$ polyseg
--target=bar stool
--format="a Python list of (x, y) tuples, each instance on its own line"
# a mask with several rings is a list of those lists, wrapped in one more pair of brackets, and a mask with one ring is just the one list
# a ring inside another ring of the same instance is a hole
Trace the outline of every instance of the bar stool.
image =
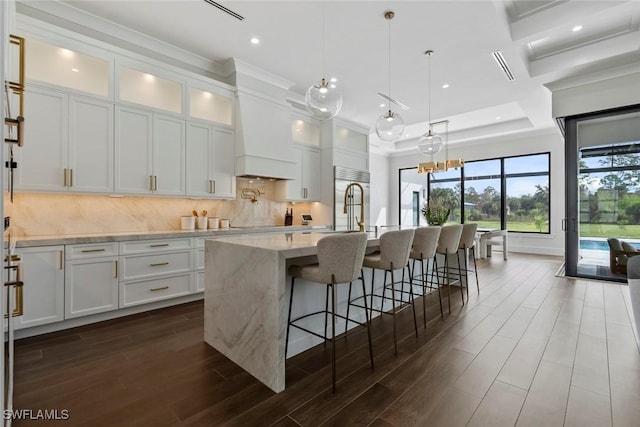
[[(436, 255), (444, 255), (444, 267), (438, 268), (437, 256), (435, 263), (436, 274), (439, 276), (440, 272), (443, 271), (443, 277), (446, 281), (448, 296), (448, 303), (449, 313), (451, 312), (450, 295), (451, 275), (456, 273), (451, 271), (450, 267), (449, 256), (457, 255), (462, 229), (462, 225), (459, 224), (442, 226), (436, 250)], [(461, 286), (461, 294), (462, 302), (464, 305), (464, 294)], [(458, 277), (461, 277), (460, 267), (458, 262)], [(439, 278), (437, 283), (440, 283)]]
[[(371, 337), (369, 325), (369, 315), (365, 301), (364, 308), (366, 322), (362, 323), (348, 318), (336, 313), (336, 284), (349, 283), (349, 295), (351, 291), (351, 286), (353, 281), (359, 278), (362, 280), (362, 286), (363, 296), (366, 292), (362, 272), (362, 266), (368, 237), (366, 233), (347, 233), (345, 234), (334, 234), (323, 237), (317, 242), (317, 250), (318, 264), (307, 265), (303, 266), (293, 265), (289, 268), (289, 274), (292, 275), (285, 349), (285, 358), (288, 350), (290, 326), (292, 326), (323, 339), (327, 341), (328, 294), (331, 288), (331, 312), (332, 332), (330, 341), (332, 342), (332, 389), (335, 394), (336, 374), (336, 317), (364, 326), (367, 330), (370, 357), (372, 370), (374, 365)], [(294, 289), (296, 277), (313, 282), (326, 285), (326, 293), (325, 310), (306, 314), (291, 320)], [(294, 323), (298, 321), (319, 314), (325, 314), (325, 327), (323, 335)]]
[[(386, 232), (380, 236), (380, 251), (373, 254), (364, 256), (363, 266), (372, 269), (371, 289), (369, 310), (378, 312), (382, 314), (389, 314), (393, 316), (393, 326), (394, 348), (395, 353), (397, 356), (397, 330), (395, 314), (397, 313), (396, 284), (394, 277), (394, 270), (402, 268), (402, 284), (404, 281), (404, 268), (408, 266), (408, 262), (414, 235), (414, 229), (408, 229), (406, 230), (398, 230)], [(382, 270), (385, 272), (383, 284), (383, 295), (378, 295), (374, 294), (375, 279), (375, 269)], [(416, 315), (412, 287), (412, 279), (409, 273), (409, 285), (410, 301), (405, 301), (411, 303), (413, 310), (415, 334), (418, 336)], [(392, 299), (392, 311), (388, 312), (384, 311), (384, 305), (386, 290), (389, 286), (391, 289)], [(373, 309), (373, 296), (382, 298), (380, 309)], [(391, 279), (391, 283), (387, 285), (387, 274), (390, 273)], [(401, 303), (406, 302), (399, 299)], [(366, 301), (366, 294), (363, 299)]]
[[(427, 287), (431, 288), (435, 277), (437, 286), (440, 304), (441, 317), (443, 317), (443, 310), (438, 277), (435, 273), (435, 256), (441, 230), (441, 226), (429, 226), (427, 227), (421, 227), (416, 229), (409, 258), (412, 263), (411, 276), (413, 280), (419, 280), (422, 287), (424, 325), (426, 329), (426, 291)], [(415, 273), (417, 260), (420, 264), (420, 274), (416, 276)], [(429, 272), (429, 261), (431, 261), (430, 278), (428, 281), (427, 276)]]
[[(465, 223), (463, 226), (458, 248), (458, 252), (462, 251), (464, 258), (464, 267), (462, 270), (465, 280), (465, 284), (467, 295), (467, 300), (469, 299), (468, 282), (468, 273), (474, 273), (476, 278), (477, 290), (479, 294), (479, 284), (475, 254), (476, 233), (478, 227), (478, 223)], [(470, 255), (472, 257), (474, 266), (473, 270), (468, 268), (469, 259)]]

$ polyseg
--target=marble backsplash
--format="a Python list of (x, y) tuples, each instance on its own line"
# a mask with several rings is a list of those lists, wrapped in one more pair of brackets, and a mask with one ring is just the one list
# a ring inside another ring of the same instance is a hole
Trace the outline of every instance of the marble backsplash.
[[(38, 236), (68, 234), (83, 234), (180, 230), (180, 216), (191, 215), (194, 209), (199, 213), (206, 209), (208, 217), (229, 218), (232, 226), (262, 226), (283, 225), (286, 208), (294, 208), (293, 225), (301, 225), (300, 213), (310, 211), (310, 203), (298, 203), (294, 204), (274, 201), (275, 184), (270, 182), (250, 183), (245, 180), (237, 180), (237, 198), (233, 200), (223, 200), (153, 197), (63, 194), (39, 193), (15, 193), (13, 204), (9, 204), (5, 196), (5, 214), (12, 217), (11, 229), (14, 236)], [(256, 204), (241, 197), (243, 187), (259, 190), (263, 193)]]

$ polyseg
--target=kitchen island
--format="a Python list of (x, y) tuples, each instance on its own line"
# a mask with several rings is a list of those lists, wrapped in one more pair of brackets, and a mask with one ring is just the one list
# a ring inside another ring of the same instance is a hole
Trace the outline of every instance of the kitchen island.
[[(205, 284), (204, 337), (206, 342), (275, 391), (283, 391), (285, 387), (285, 343), (288, 306), (289, 279), (287, 273), (288, 265), (316, 262), (317, 241), (327, 234), (321, 233), (276, 233), (268, 235), (242, 236), (207, 240), (205, 246)], [(371, 233), (367, 245), (372, 250), (378, 247), (379, 241), (376, 234)], [(315, 286), (321, 296), (317, 301), (324, 305), (324, 286)]]

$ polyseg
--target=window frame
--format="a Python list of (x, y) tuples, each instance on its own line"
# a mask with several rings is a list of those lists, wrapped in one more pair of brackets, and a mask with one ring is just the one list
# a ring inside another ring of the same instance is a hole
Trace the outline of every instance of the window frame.
[[(507, 182), (508, 178), (520, 178), (544, 176), (548, 177), (549, 187), (549, 200), (547, 208), (547, 218), (551, 221), (552, 200), (551, 179), (552, 175), (551, 170), (551, 151), (545, 151), (533, 153), (516, 155), (473, 160), (465, 163), (470, 163), (499, 160), (500, 162), (500, 175), (474, 176), (472, 181), (484, 179), (500, 179), (501, 210), (500, 221), (502, 230), (506, 230), (510, 233), (516, 233), (542, 235), (551, 235), (551, 226), (550, 222), (547, 231), (511, 231), (507, 230)], [(526, 157), (539, 156), (542, 155), (547, 155), (547, 171), (512, 173), (505, 173), (505, 160)], [(461, 223), (464, 223), (465, 217), (465, 190), (466, 186), (465, 167), (464, 165), (459, 169), (459, 178), (454, 178), (436, 179), (437, 174), (427, 174), (427, 200), (430, 196), (432, 183), (459, 182), (461, 187), (460, 196)], [(399, 168), (398, 173), (399, 182), (398, 183), (398, 216), (399, 222), (401, 215), (400, 192), (402, 184), (402, 170), (417, 169), (417, 167)]]

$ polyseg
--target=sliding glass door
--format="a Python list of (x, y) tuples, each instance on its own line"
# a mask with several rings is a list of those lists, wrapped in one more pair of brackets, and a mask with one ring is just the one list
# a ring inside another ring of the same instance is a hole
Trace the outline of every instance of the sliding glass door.
[(566, 122), (567, 136), (566, 156), (567, 166), (567, 220), (566, 275), (621, 281), (626, 281), (626, 262), (640, 246), (640, 107), (568, 118)]

